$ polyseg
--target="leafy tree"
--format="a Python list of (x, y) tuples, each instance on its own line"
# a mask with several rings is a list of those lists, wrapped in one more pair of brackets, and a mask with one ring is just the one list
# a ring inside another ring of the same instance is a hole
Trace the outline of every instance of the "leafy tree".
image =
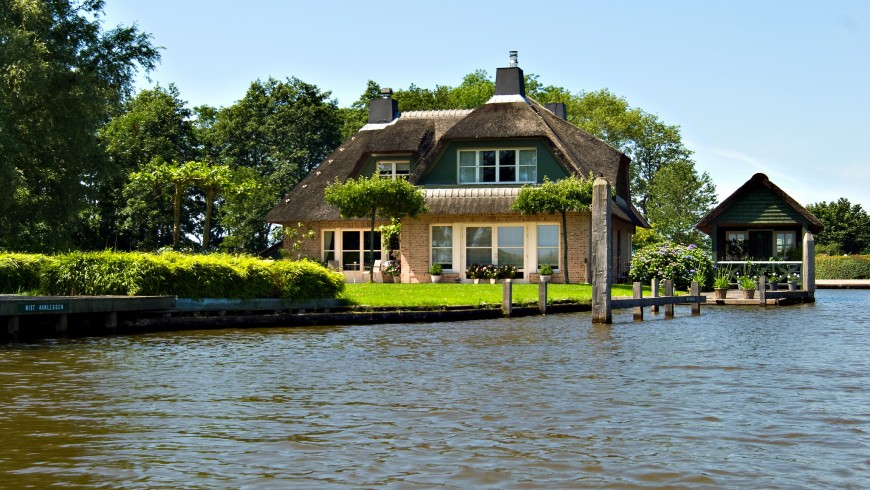
[(180, 246), (181, 232), (181, 216), (182, 206), (186, 191), (195, 177), (194, 173), (197, 168), (197, 162), (191, 162), (184, 164), (180, 164), (174, 161), (165, 162), (162, 158), (157, 157), (139, 171), (131, 173), (125, 194), (132, 200), (143, 198), (137, 191), (144, 189), (149, 190), (159, 195), (166, 196), (168, 193), (171, 197), (173, 214), (172, 237), (172, 246), (176, 248)]
[(223, 192), (224, 201), (219, 210), (220, 222), (226, 233), (220, 244), (220, 248), (231, 251), (255, 251), (262, 250), (268, 246), (270, 238), (269, 228), (265, 226), (263, 218), (274, 205), (276, 201), (275, 197), (279, 192), (267, 177), (248, 167), (238, 167), (232, 170), (230, 180), (233, 184)]
[[(211, 231), (211, 225), (214, 205), (217, 197), (233, 186), (232, 172), (229, 166), (223, 165), (212, 165), (199, 161), (187, 163), (186, 173), (193, 185), (204, 193), (205, 199), (205, 207), (202, 244), (202, 250), (209, 250)], [(244, 186), (244, 181), (239, 183)]]
[(668, 164), (658, 170), (650, 184), (650, 204), (647, 216), (650, 222), (655, 224), (656, 231), (670, 241), (686, 245), (691, 244), (708, 247), (708, 238), (694, 227), (706, 213), (718, 202), (715, 187), (708, 173), (698, 174), (691, 160), (679, 160)]
[(590, 208), (592, 201), (592, 189), (595, 178), (583, 179), (573, 175), (568, 178), (554, 182), (547, 180), (540, 186), (524, 186), (512, 206), (512, 210), (527, 214), (537, 214), (544, 213), (551, 214), (560, 213), (562, 220), (563, 261), (565, 284), (569, 283), (568, 260), (567, 213), (571, 211), (584, 211)]
[[(357, 179), (349, 179), (343, 183), (337, 180), (325, 188), (324, 196), (326, 202), (337, 207), (344, 218), (370, 218), (371, 224), (370, 232), (369, 257), (373, 261), (375, 246), (375, 222), (377, 217), (397, 221), (406, 216), (414, 217), (427, 211), (424, 195), (421, 191), (404, 179), (386, 179), (375, 176), (371, 178), (361, 177)], [(370, 280), (373, 280), (373, 263), (369, 263), (370, 273)]]
[(369, 104), (371, 100), (380, 97), (380, 86), (372, 80), (368, 80), (366, 88), (358, 100), (353, 103), (349, 108), (344, 108), (340, 109), (340, 114), (342, 121), (341, 138), (344, 140), (348, 139), (367, 123), (368, 118)]
[(69, 246), (81, 222), (80, 216), (107, 166), (95, 135), (98, 129), (131, 93), (133, 78), (138, 69), (151, 70), (160, 57), (149, 36), (132, 27), (118, 27), (104, 31), (101, 21), (103, 1), (54, 0), (49, 2), (3, 0), (0, 15), (0, 127), (0, 177), (10, 190), (0, 197), (0, 246), (23, 249), (57, 249)]
[(839, 247), (840, 252), (848, 254), (862, 254), (870, 253), (870, 217), (860, 204), (852, 205), (847, 198), (841, 198), (836, 201), (815, 203), (807, 206), (807, 210), (817, 217), (824, 226), (823, 231), (818, 234), (816, 238), (818, 244), (833, 248)]
[[(131, 223), (122, 234), (117, 227), (117, 214), (125, 205), (125, 199), (121, 192), (130, 174), (139, 171), (141, 167), (159, 158), (166, 162), (195, 160), (197, 156), (197, 144), (191, 119), (192, 113), (181, 99), (177, 88), (171, 84), (166, 88), (160, 87), (144, 90), (124, 105), (124, 111), (113, 118), (100, 129), (99, 136), (104, 145), (110, 164), (106, 173), (97, 186), (96, 214), (100, 216), (100, 228), (93, 233), (105, 236), (116, 236), (116, 246), (129, 249), (134, 241), (142, 242), (144, 238), (141, 234), (131, 235), (134, 230), (142, 230), (148, 227), (139, 227)], [(160, 207), (159, 201), (141, 201), (142, 206)], [(140, 212), (139, 216), (151, 214)]]

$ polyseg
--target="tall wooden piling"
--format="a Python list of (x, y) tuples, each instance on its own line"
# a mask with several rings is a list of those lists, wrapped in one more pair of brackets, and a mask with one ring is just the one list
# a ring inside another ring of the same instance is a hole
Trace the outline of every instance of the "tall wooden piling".
[(811, 293), (815, 292), (815, 242), (813, 234), (808, 231), (804, 236), (803, 242), (802, 271), (802, 289)]
[[(651, 296), (654, 298), (659, 297), (660, 282), (658, 278), (652, 278), (651, 283)], [(659, 313), (659, 306), (654, 304), (651, 308), (651, 313)]]
[[(667, 278), (664, 282), (664, 295), (669, 297), (674, 295), (674, 288), (673, 281)], [(665, 312), (665, 316), (670, 318), (674, 317), (674, 303), (667, 303), (664, 307)]]
[[(690, 295), (700, 297), (700, 284), (696, 281), (692, 281), (690, 288)], [(692, 302), (691, 305), (691, 315), (700, 315), (700, 302)]]
[(591, 252), (592, 286), (592, 323), (612, 323), (611, 300), (611, 289), (612, 280), (610, 271), (612, 258), (611, 241), (611, 197), (610, 184), (604, 179), (599, 177), (595, 179), (593, 186), (591, 225), (591, 233), (593, 244)]
[(760, 306), (767, 306), (767, 279), (765, 275), (761, 275), (758, 280), (758, 284), (759, 302)]

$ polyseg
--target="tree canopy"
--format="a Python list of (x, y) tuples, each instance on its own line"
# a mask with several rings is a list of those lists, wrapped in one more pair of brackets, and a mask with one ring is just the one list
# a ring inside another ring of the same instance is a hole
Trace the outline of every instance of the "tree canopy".
[(815, 203), (807, 206), (807, 210), (817, 217), (824, 226), (823, 231), (817, 235), (816, 240), (820, 250), (836, 254), (844, 253), (849, 254), (870, 254), (870, 217), (860, 204), (851, 204), (847, 198), (841, 198), (836, 201)]
[(588, 210), (592, 202), (592, 191), (594, 180), (593, 176), (583, 179), (573, 176), (555, 182), (547, 180), (540, 186), (524, 186), (512, 206), (512, 210), (521, 212), (523, 214), (551, 214), (560, 213), (562, 221), (563, 261), (565, 284), (569, 283), (568, 260), (567, 212)]
[(106, 169), (107, 163), (97, 139), (97, 131), (111, 113), (116, 112), (132, 92), (134, 76), (138, 69), (151, 70), (160, 57), (149, 36), (132, 27), (119, 26), (105, 31), (101, 22), (103, 1), (56, 0), (49, 2), (29, 0), (12, 2), (4, 0), (0, 26), (0, 137), (0, 177), (14, 189), (0, 196), (0, 246), (33, 250), (53, 250), (73, 246), (73, 238), (85, 218), (79, 215), (88, 206), (95, 181)]

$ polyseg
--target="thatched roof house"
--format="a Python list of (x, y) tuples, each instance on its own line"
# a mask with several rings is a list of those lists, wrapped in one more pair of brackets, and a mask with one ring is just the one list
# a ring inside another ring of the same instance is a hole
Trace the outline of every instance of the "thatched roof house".
[[(603, 176), (615, 187), (614, 214), (617, 270), (627, 270), (631, 234), (637, 226), (647, 226), (645, 220), (630, 203), (629, 160), (624, 154), (566, 121), (564, 104), (543, 106), (525, 95), (522, 70), (514, 64), (497, 70), (496, 95), (480, 108), (469, 110), (420, 111), (400, 113), (388, 89), (370, 105), (369, 123), (327, 157), (321, 165), (300, 182), (265, 218), (271, 222), (289, 224), (301, 222), (319, 233), (318, 244), (306, 244), (308, 254), (349, 272), (359, 269), (366, 253), (359, 245), (367, 235), (363, 222), (341, 219), (337, 209), (323, 202), (324, 188), (333, 181), (379, 174), (384, 177), (406, 178), (424, 191), (430, 212), (418, 219), (404, 221), (401, 239), (402, 281), (427, 281), (429, 264), (440, 263), (448, 276), (463, 280), (465, 268), (473, 263), (509, 263), (519, 266), (522, 280), (534, 279), (539, 264), (547, 263), (560, 270), (558, 241), (551, 243), (560, 226), (554, 216), (525, 217), (509, 210), (522, 185), (543, 183), (544, 179), (558, 180), (573, 174)], [(569, 249), (569, 269), (573, 280), (585, 280), (590, 239), (588, 213), (573, 213), (568, 231), (575, 239)], [(381, 253), (374, 258), (388, 258)]]

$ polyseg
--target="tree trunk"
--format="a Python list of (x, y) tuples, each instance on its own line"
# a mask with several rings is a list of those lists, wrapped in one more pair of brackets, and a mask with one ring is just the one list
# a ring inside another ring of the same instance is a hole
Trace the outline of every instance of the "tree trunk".
[(176, 182), (175, 187), (175, 191), (173, 200), (174, 212), (173, 235), (173, 248), (177, 248), (180, 240), (180, 224), (181, 198), (182, 184)]
[(210, 237), (211, 217), (213, 209), (213, 203), (216, 191), (210, 190), (205, 191), (206, 197), (206, 208), (204, 222), (204, 226), (202, 248), (205, 252), (209, 249)]
[(561, 211), (562, 219), (562, 232), (563, 244), (564, 280), (565, 284), (569, 284), (568, 261), (568, 245), (567, 222), (566, 211)]

